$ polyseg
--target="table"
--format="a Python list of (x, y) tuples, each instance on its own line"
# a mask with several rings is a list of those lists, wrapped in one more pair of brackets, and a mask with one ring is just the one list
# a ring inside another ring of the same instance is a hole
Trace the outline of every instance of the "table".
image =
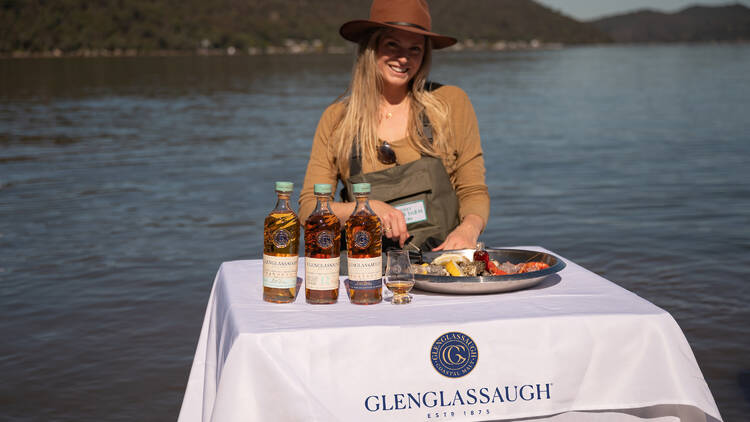
[[(350, 304), (343, 288), (337, 305), (308, 305), (303, 288), (293, 304), (273, 304), (262, 301), (261, 260), (223, 262), (214, 281), (178, 422), (281, 421), (400, 421), (531, 420), (576, 421), (588, 420), (711, 421), (722, 419), (685, 336), (670, 314), (632, 293), (562, 257), (567, 268), (529, 289), (499, 294), (466, 296), (433, 294), (415, 290), (412, 304), (397, 306), (387, 302), (369, 306)], [(304, 276), (304, 260), (300, 260), (299, 277)], [(540, 247), (519, 247), (553, 253)]]

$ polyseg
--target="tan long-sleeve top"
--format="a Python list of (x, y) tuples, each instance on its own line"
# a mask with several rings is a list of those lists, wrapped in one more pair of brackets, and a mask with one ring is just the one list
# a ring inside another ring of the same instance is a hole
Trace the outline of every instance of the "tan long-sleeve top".
[[(434, 94), (439, 96), (449, 105), (452, 136), (448, 141), (448, 154), (441, 157), (457, 195), (459, 203), (459, 217), (462, 221), (466, 215), (474, 214), (482, 218), (485, 226), (489, 216), (490, 200), (485, 180), (485, 169), (477, 121), (473, 107), (466, 93), (458, 87), (445, 85), (435, 90)], [(342, 171), (334, 153), (332, 133), (343, 112), (343, 103), (337, 102), (328, 107), (323, 113), (318, 125), (313, 142), (309, 161), (299, 201), (299, 216), (303, 222), (315, 207), (314, 184), (327, 183), (335, 187), (340, 179)], [(405, 164), (421, 158), (420, 152), (413, 148), (404, 140), (389, 142), (396, 154), (398, 164)], [(394, 166), (363, 158), (362, 173), (368, 173), (383, 170)]]

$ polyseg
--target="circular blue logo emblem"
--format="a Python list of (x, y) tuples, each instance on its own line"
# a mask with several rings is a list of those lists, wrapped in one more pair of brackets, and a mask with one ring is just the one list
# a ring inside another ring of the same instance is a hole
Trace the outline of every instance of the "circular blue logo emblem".
[(358, 230), (354, 235), (354, 245), (359, 248), (363, 249), (369, 247), (371, 239), (370, 238), (370, 234), (365, 230)]
[(332, 247), (334, 242), (334, 237), (332, 232), (328, 230), (324, 230), (319, 233), (317, 237), (317, 243), (321, 249), (328, 249)]
[(431, 362), (436, 371), (445, 376), (451, 378), (457, 378), (462, 377), (470, 373), (476, 365), (478, 360), (478, 349), (476, 343), (466, 334), (459, 332), (448, 332), (436, 339), (431, 348), (430, 353)]
[(278, 248), (284, 248), (289, 244), (291, 236), (289, 232), (284, 229), (280, 229), (274, 233), (273, 237), (273, 241), (274, 245)]

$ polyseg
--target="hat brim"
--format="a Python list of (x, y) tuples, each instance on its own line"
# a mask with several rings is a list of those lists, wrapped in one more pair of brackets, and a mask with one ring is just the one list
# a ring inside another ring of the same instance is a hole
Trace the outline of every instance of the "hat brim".
[(344, 23), (339, 30), (341, 36), (347, 40), (357, 43), (361, 40), (364, 35), (377, 28), (391, 28), (423, 35), (427, 37), (431, 40), (433, 49), (442, 49), (453, 45), (458, 41), (454, 38), (423, 30), (419, 28), (410, 26), (395, 24), (390, 24), (367, 20), (355, 20)]

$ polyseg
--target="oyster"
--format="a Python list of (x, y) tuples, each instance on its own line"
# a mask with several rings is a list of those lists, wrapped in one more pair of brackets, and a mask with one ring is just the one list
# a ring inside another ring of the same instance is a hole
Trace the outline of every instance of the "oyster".
[(480, 261), (475, 261), (467, 263), (460, 263), (459, 265), (465, 276), (478, 276), (483, 275), (486, 266), (484, 262)]
[(412, 264), (412, 268), (414, 272), (414, 274), (431, 275), (447, 276), (450, 275), (444, 266), (440, 265), (432, 264), (425, 264), (427, 263), (419, 265), (417, 264)]

